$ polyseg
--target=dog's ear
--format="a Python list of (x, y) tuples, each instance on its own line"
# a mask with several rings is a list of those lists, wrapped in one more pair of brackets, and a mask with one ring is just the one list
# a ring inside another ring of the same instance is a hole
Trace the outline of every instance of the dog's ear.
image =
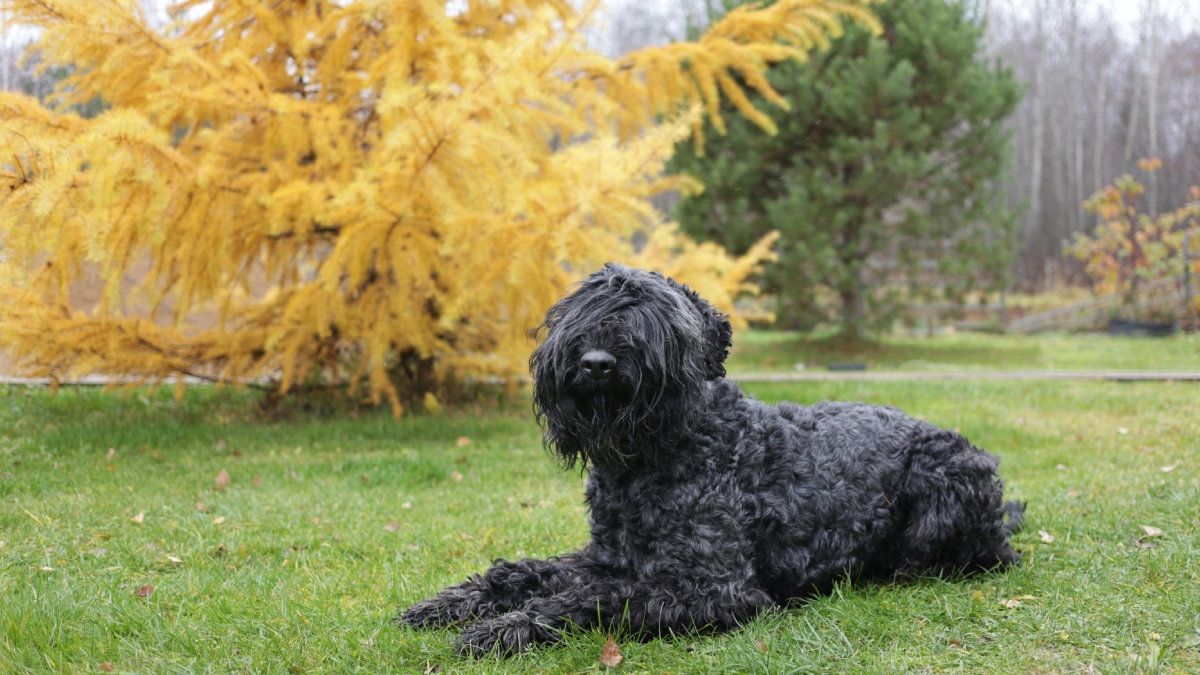
[(732, 345), (732, 328), (728, 315), (719, 311), (687, 286), (668, 278), (668, 283), (687, 298), (703, 317), (704, 325), (705, 359), (706, 379), (712, 380), (726, 376), (724, 362)]

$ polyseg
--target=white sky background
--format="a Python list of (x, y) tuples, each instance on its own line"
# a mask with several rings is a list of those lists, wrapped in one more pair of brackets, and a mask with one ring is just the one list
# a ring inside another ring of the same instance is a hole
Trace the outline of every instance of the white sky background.
[[(718, 3), (722, 0), (607, 0), (597, 16), (597, 24), (588, 37), (594, 48), (614, 56), (633, 46), (664, 43), (673, 39), (680, 39), (685, 35), (688, 17), (703, 17), (705, 2)], [(1087, 13), (1102, 11), (1109, 14), (1121, 31), (1123, 38), (1131, 43), (1136, 41), (1140, 10), (1147, 0), (1077, 0)], [(1158, 11), (1168, 17), (1171, 25), (1186, 29), (1200, 24), (1200, 0), (1152, 0), (1158, 3)], [(1027, 16), (1031, 15), (1039, 5), (1045, 7), (1064, 4), (1073, 0), (973, 0), (991, 7), (993, 13), (1015, 12)], [(0, 47), (10, 47), (24, 44), (35, 38), (36, 34), (28, 29), (9, 26), (5, 16), (0, 13)], [(165, 23), (166, 18), (165, 7), (170, 4), (170, 0), (140, 0), (149, 13)], [(449, 0), (448, 5), (462, 5), (471, 0)], [(580, 5), (585, 0), (574, 0)]]

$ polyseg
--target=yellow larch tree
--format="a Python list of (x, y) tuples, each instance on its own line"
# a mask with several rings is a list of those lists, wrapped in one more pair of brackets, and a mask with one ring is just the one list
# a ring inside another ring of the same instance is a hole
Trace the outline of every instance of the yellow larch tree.
[[(40, 29), (38, 49), (45, 63), (69, 65), (71, 73), (48, 106), (20, 94), (0, 93), (0, 327), (4, 346), (26, 372), (60, 378), (95, 372), (150, 382), (185, 374), (230, 383), (269, 382), (284, 392), (304, 380), (365, 386), (365, 394), (400, 413), (403, 401), (433, 391), (446, 378), (520, 375), (531, 347), (527, 333), (569, 284), (609, 259), (655, 267), (695, 285), (727, 310), (769, 248), (766, 242), (743, 260), (684, 239), (655, 212), (648, 199), (663, 190), (699, 187), (660, 173), (675, 144), (717, 111), (722, 96), (770, 132), (770, 119), (749, 105), (744, 86), (783, 106), (763, 75), (770, 63), (803, 56), (854, 21), (876, 26), (866, 0), (778, 0), (766, 7), (733, 9), (698, 40), (651, 48), (614, 60), (586, 48), (580, 32), (596, 9), (559, 0), (187, 0), (171, 5), (168, 25), (152, 27), (137, 0), (0, 0), (12, 23)], [(103, 297), (89, 308), (72, 301), (72, 288), (89, 274), (103, 284)], [(108, 107), (100, 116), (84, 120), (70, 106), (100, 96)], [(636, 231), (649, 232), (649, 244), (635, 253), (632, 242)]]

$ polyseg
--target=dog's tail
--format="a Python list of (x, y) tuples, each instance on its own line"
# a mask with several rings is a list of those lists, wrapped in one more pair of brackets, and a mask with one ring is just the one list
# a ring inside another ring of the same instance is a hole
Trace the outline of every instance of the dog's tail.
[(1007, 520), (1003, 525), (1003, 530), (1006, 537), (1021, 530), (1024, 523), (1024, 516), (1026, 508), (1026, 502), (1022, 501), (1009, 501), (1004, 504), (1002, 512), (1008, 516)]

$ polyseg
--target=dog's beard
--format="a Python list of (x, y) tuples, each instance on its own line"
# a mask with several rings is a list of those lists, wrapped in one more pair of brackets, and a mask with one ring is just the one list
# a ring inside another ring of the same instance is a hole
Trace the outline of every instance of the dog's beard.
[(558, 387), (552, 382), (538, 382), (534, 399), (537, 417), (545, 432), (544, 443), (568, 468), (578, 461), (599, 466), (619, 466), (630, 467), (658, 463), (692, 427), (701, 383), (670, 378), (637, 381), (626, 373), (613, 384), (605, 387), (589, 386), (574, 377), (568, 386)]

